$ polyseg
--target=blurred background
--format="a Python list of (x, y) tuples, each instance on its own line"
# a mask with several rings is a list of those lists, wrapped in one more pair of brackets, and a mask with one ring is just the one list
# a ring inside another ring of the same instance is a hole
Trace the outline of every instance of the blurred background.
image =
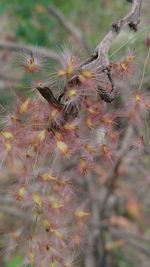
[[(54, 65), (59, 59), (59, 52), (67, 47), (72, 50), (83, 59), (89, 55), (108, 31), (112, 23), (127, 13), (130, 8), (130, 4), (126, 5), (126, 0), (42, 0), (0, 0), (0, 106), (2, 113), (0, 121), (0, 125), (2, 125), (4, 116), (13, 105), (16, 96), (28, 95), (32, 95), (33, 80), (30, 75), (26, 75), (19, 65), (22, 56), (22, 52), (33, 47), (39, 52), (45, 61), (46, 57), (45, 70), (38, 79), (47, 79)], [(141, 22), (138, 33), (134, 33), (126, 29), (120, 35), (116, 42), (112, 46), (110, 54), (113, 54), (112, 60), (122, 59), (123, 55), (129, 50), (134, 51), (137, 56), (137, 63), (139, 71), (136, 74), (136, 78), (132, 82), (137, 87), (137, 77), (141, 76), (142, 70), (146, 55), (145, 43), (150, 27), (149, 0), (143, 0)], [(136, 190), (137, 196), (133, 197), (132, 192), (129, 197), (130, 203), (126, 210), (135, 222), (136, 226), (141, 228), (147, 239), (148, 248), (150, 249), (150, 231), (149, 227), (150, 217), (150, 174), (144, 182), (139, 174), (136, 180)], [(18, 222), (18, 216), (16, 207), (8, 208), (7, 200), (5, 201), (1, 192), (4, 192), (10, 182), (10, 174), (6, 171), (0, 173), (0, 236), (0, 250), (3, 248), (4, 230), (6, 235), (10, 229), (16, 229)], [(114, 245), (109, 243), (108, 250), (112, 250), (112, 254), (117, 260), (117, 267), (133, 267), (137, 266), (146, 267), (150, 267), (150, 259), (147, 251), (142, 253), (138, 254), (138, 248), (134, 250), (131, 249), (123, 250), (122, 245), (116, 244), (116, 250)], [(21, 261), (21, 253), (18, 251), (17, 255), (12, 256), (12, 258), (4, 262), (3, 251), (0, 255), (0, 267), (17, 267)], [(131, 190), (134, 190), (135, 182), (135, 172), (126, 182)], [(147, 72), (144, 81), (145, 90), (149, 92), (150, 86), (149, 72)], [(142, 168), (148, 168), (150, 158), (146, 158), (145, 164)], [(137, 248), (141, 240), (136, 239), (136, 244)], [(132, 237), (129, 243), (135, 243), (134, 237)], [(143, 219), (143, 211), (146, 215), (146, 220)], [(143, 249), (144, 252), (145, 244), (145, 239)], [(143, 222), (147, 221), (143, 227)]]

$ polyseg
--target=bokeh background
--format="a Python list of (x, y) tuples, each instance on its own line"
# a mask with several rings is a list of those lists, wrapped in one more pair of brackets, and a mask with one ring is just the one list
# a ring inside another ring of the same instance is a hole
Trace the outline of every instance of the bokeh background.
[[(2, 105), (2, 116), (0, 120), (0, 125), (2, 126), (5, 113), (13, 106), (14, 101), (17, 96), (32, 94), (32, 80), (30, 76), (25, 74), (19, 66), (21, 56), (20, 47), (24, 49), (29, 46), (33, 46), (38, 49), (44, 48), (44, 54), (48, 53), (49, 57), (46, 59), (45, 72), (41, 74), (41, 79), (47, 79), (53, 66), (58, 59), (58, 52), (67, 47), (74, 51), (84, 59), (97, 45), (110, 28), (111, 23), (128, 12), (130, 5), (127, 5), (125, 0), (40, 0), (0, 0), (0, 105)], [(139, 27), (139, 32), (135, 34), (127, 29), (121, 33), (118, 39), (112, 46), (110, 54), (118, 50), (118, 52), (113, 54), (112, 59), (116, 60), (120, 58), (129, 50), (134, 51), (137, 58), (138, 71), (132, 81), (135, 86), (137, 85), (137, 78), (141, 76), (143, 66), (146, 55), (145, 43), (150, 26), (149, 0), (144, 0), (142, 7), (141, 23)], [(17, 267), (21, 261), (21, 252), (23, 249), (23, 244), (18, 253), (4, 263), (3, 246), (4, 238), (9, 238), (8, 232), (18, 226), (18, 220), (17, 211), (15, 207), (7, 209), (7, 204), (4, 200), (3, 195), (11, 179), (7, 170), (0, 172), (0, 233), (1, 237), (0, 246), (1, 253), (0, 254), (0, 267)], [(141, 179), (142, 175), (133, 172), (131, 179), (126, 181), (131, 189), (135, 190), (140, 200), (132, 199), (133, 208), (139, 213), (139, 201), (146, 216), (147, 222), (142, 230), (149, 241), (150, 239), (150, 230), (148, 224), (150, 221), (150, 176), (147, 181)], [(139, 259), (142, 267), (150, 267), (150, 258), (142, 254), (137, 256), (137, 253), (131, 250), (122, 252), (120, 248), (115, 249), (114, 246), (113, 253), (117, 259), (118, 267), (132, 267), (138, 266)], [(52, 10), (54, 9), (62, 13), (65, 17), (65, 22), (69, 25), (73, 25), (73, 31), (68, 30), (68, 27), (62, 24)], [(144, 81), (145, 90), (150, 91), (150, 83), (149, 72), (147, 71)], [(141, 173), (143, 168), (148, 169), (149, 161), (149, 157), (146, 157), (145, 164), (141, 166)], [(141, 224), (143, 214), (138, 216), (139, 224)], [(137, 176), (136, 183), (136, 191), (135, 189), (135, 176)], [(123, 45), (123, 49), (118, 49)], [(124, 45), (127, 41), (129, 43)]]

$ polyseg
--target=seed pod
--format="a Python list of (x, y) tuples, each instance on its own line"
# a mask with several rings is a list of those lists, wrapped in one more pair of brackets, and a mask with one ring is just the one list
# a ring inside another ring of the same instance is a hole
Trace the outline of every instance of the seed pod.
[[(107, 76), (106, 75), (107, 79), (106, 84), (105, 83), (103, 84), (99, 84), (98, 87), (98, 91), (101, 98), (103, 100), (108, 103), (113, 102), (116, 97), (116, 91), (113, 81), (111, 74), (111, 69), (112, 68), (108, 67), (103, 70), (103, 71)], [(108, 89), (107, 87), (108, 85)]]
[(115, 100), (116, 96), (116, 92), (117, 91), (113, 90), (109, 93), (103, 88), (100, 86), (98, 86), (99, 96), (100, 94), (101, 99), (108, 103), (109, 103)]

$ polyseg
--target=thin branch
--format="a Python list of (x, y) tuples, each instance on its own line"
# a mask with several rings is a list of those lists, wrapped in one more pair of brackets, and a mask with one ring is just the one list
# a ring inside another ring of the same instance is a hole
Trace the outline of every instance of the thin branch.
[[(103, 39), (97, 46), (89, 59), (87, 59), (79, 66), (82, 68), (87, 69), (93, 69), (93, 67), (97, 66), (97, 68), (102, 67), (108, 67), (109, 65), (109, 57), (108, 53), (111, 46), (114, 41), (115, 41), (119, 34), (124, 28), (126, 26), (132, 23), (133, 24), (137, 26), (140, 22), (140, 15), (142, 0), (133, 0), (132, 2), (132, 6), (131, 10), (124, 18), (120, 19), (117, 23), (113, 23), (112, 26), (112, 28), (106, 35)], [(130, 29), (132, 29), (131, 27), (130, 25)]]
[(90, 49), (86, 39), (82, 32), (70, 21), (66, 18), (62, 12), (55, 6), (52, 4), (51, 3), (48, 7), (48, 11), (55, 17), (56, 17), (57, 20), (71, 33), (77, 41), (81, 43), (84, 49), (89, 53), (90, 53)]
[(111, 226), (110, 229), (112, 231), (116, 231), (118, 234), (119, 236), (119, 234), (122, 235), (122, 239), (123, 238), (127, 236), (128, 237), (136, 240), (140, 243), (141, 243), (145, 244), (149, 246), (150, 244), (150, 239), (147, 237), (143, 236), (143, 235), (138, 233), (137, 235), (137, 233), (133, 233), (131, 232), (120, 228), (120, 229), (117, 228), (116, 230), (116, 228)]
[[(143, 240), (139, 242), (139, 241), (134, 235), (130, 235), (130, 233), (126, 231), (119, 229), (112, 228), (111, 227), (110, 232), (114, 238), (120, 239), (124, 239), (126, 242), (126, 243), (130, 245), (148, 257), (150, 257), (150, 255), (149, 244), (147, 244), (147, 247), (144, 243)], [(145, 242), (146, 244), (147, 242), (147, 241), (146, 239)]]
[(140, 13), (142, 0), (133, 0), (132, 3), (132, 8), (130, 12), (124, 18), (120, 19), (117, 23), (113, 23), (112, 26), (112, 28), (107, 34), (97, 47), (94, 52), (94, 53), (98, 54), (98, 59), (100, 59), (100, 63), (105, 66), (109, 65), (109, 59), (108, 52), (112, 44), (118, 36), (120, 32), (124, 29), (125, 26), (129, 25), (131, 30), (132, 29), (131, 25), (135, 27), (137, 31), (137, 26), (139, 24), (140, 20)]
[(105, 261), (106, 255), (105, 244), (104, 246), (105, 241), (104, 239), (100, 221), (99, 204), (98, 198), (97, 197), (95, 193), (95, 186), (93, 182), (93, 178), (91, 175), (87, 175), (87, 180), (88, 198), (92, 199), (91, 200), (90, 204), (91, 206), (91, 226), (92, 232), (90, 232), (88, 236), (88, 240), (87, 244), (88, 252), (86, 258), (86, 265), (87, 267), (96, 266), (105, 266)]
[(0, 41), (0, 49), (3, 49), (10, 50), (18, 52), (19, 50), (22, 51), (35, 51), (36, 49), (36, 53), (40, 55), (54, 60), (59, 61), (59, 55), (55, 52), (45, 48), (37, 47), (36, 47), (32, 45), (27, 45), (22, 43), (18, 43), (7, 41)]

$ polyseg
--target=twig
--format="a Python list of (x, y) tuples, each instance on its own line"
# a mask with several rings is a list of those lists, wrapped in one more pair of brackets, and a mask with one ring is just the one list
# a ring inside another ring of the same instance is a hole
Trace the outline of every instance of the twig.
[(98, 67), (102, 66), (104, 67), (108, 67), (109, 65), (109, 57), (108, 53), (110, 48), (112, 44), (116, 39), (122, 30), (129, 24), (134, 22), (134, 24), (138, 25), (140, 22), (140, 17), (141, 5), (143, 0), (133, 0), (132, 3), (132, 8), (128, 15), (121, 19), (116, 23), (114, 23), (112, 24), (112, 28), (106, 35), (103, 39), (97, 46), (94, 50), (90, 58), (87, 59), (81, 63), (80, 67), (84, 68), (88, 68), (91, 69), (96, 66)]
[(93, 52), (90, 58), (85, 60), (80, 66), (81, 68), (88, 69), (93, 69), (94, 66), (94, 69), (97, 65), (97, 68), (104, 67), (108, 67), (109, 65), (109, 57), (108, 53), (110, 48), (112, 44), (116, 39), (121, 31), (123, 30), (125, 26), (130, 25), (128, 24), (133, 23), (137, 26), (140, 22), (140, 16), (141, 6), (142, 0), (133, 0), (132, 3), (132, 8), (130, 12), (124, 18), (120, 19), (117, 23), (113, 23), (112, 26), (112, 28), (106, 35), (103, 39), (97, 46)]
[(48, 11), (54, 16), (55, 16), (60, 23), (71, 33), (78, 42), (82, 44), (83, 48), (89, 53), (90, 53), (90, 49), (86, 39), (82, 32), (70, 21), (67, 19), (57, 7), (51, 4), (48, 7)]
[(103, 235), (103, 233), (100, 222), (99, 203), (98, 199), (95, 193), (95, 186), (93, 182), (93, 178), (91, 175), (87, 175), (87, 182), (88, 196), (91, 200), (90, 205), (91, 203), (91, 227), (92, 231), (89, 233), (88, 238), (88, 249), (86, 259), (86, 265), (87, 267), (96, 266), (105, 266), (106, 252), (104, 244), (105, 242)]
[(36, 49), (36, 53), (40, 55), (54, 60), (59, 61), (59, 55), (55, 52), (45, 48), (38, 47), (34, 48), (36, 47), (32, 45), (27, 45), (22, 43), (18, 43), (6, 41), (1, 41), (0, 44), (0, 49), (5, 49), (14, 51), (18, 52), (19, 50), (23, 51), (26, 50), (27, 52), (30, 51), (35, 51)]
[[(112, 228), (111, 227), (110, 232), (114, 238), (120, 239), (120, 238), (125, 240), (126, 242), (127, 243), (132, 246), (136, 249), (141, 252), (148, 257), (150, 257), (150, 251), (148, 247), (144, 244), (143, 240), (139, 242), (134, 235), (129, 235), (131, 234), (126, 231), (123, 230)], [(146, 244), (147, 243), (146, 241), (148, 240), (145, 240)]]
[(122, 239), (125, 235), (126, 236), (130, 238), (134, 239), (141, 243), (147, 244), (149, 247), (150, 243), (150, 239), (147, 239), (149, 238), (143, 236), (143, 235), (135, 233), (133, 233), (129, 231), (122, 229), (116, 229), (116, 228), (111, 226), (110, 229), (110, 230), (118, 232), (118, 236), (119, 234), (122, 235)]
[[(99, 59), (98, 61), (100, 65), (105, 66), (109, 65), (109, 59), (108, 52), (112, 44), (115, 40), (119, 34), (123, 29), (125, 26), (130, 25), (130, 24), (135, 25), (136, 29), (140, 21), (140, 13), (142, 0), (133, 0), (132, 3), (132, 8), (130, 12), (124, 18), (120, 19), (117, 23), (113, 23), (112, 25), (112, 29), (111, 29), (100, 43), (96, 48), (94, 52), (94, 54), (97, 54)], [(131, 26), (130, 27), (132, 30)]]

